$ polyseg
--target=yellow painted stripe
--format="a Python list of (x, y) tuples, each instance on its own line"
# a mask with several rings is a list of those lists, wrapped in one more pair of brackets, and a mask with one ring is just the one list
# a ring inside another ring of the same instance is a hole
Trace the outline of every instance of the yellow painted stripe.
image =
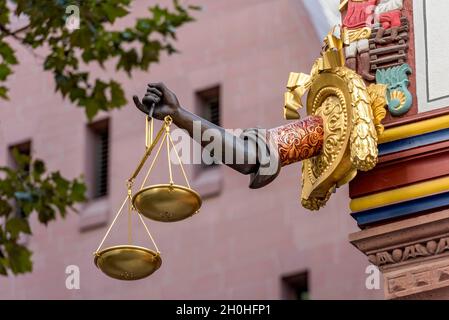
[(411, 185), (405, 187), (379, 193), (359, 198), (353, 199), (350, 203), (350, 207), (353, 213), (354, 212), (362, 211), (374, 208), (414, 199), (439, 193), (449, 191), (449, 176), (445, 177)]
[(440, 130), (449, 128), (449, 115), (440, 117), (401, 126), (386, 130), (379, 138), (379, 144), (390, 142), (407, 138), (428, 133)]

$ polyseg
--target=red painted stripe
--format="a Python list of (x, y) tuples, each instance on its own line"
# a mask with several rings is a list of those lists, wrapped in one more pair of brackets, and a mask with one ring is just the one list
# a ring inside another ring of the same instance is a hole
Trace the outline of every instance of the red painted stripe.
[(350, 184), (350, 196), (352, 199), (368, 195), (374, 193), (385, 191), (444, 176), (449, 175), (449, 141), (445, 141), (392, 154), (381, 157), (378, 165), (372, 171), (366, 172), (360, 172), (356, 178)]

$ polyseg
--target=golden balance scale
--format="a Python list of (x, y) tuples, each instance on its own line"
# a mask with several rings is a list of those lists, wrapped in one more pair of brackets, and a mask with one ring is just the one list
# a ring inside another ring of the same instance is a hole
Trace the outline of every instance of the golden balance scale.
[[(127, 195), (106, 233), (94, 255), (94, 261), (96, 265), (102, 272), (111, 277), (120, 280), (139, 280), (147, 277), (160, 268), (162, 261), (160, 252), (142, 216), (154, 220), (162, 222), (174, 222), (186, 219), (197, 213), (201, 207), (202, 201), (198, 193), (191, 188), (178, 153), (174, 145), (170, 132), (172, 121), (170, 116), (165, 117), (163, 125), (153, 140), (153, 134), (154, 122), (152, 117), (146, 116), (146, 150), (144, 156), (127, 182)], [(126, 204), (128, 209), (128, 244), (109, 247), (101, 249), (112, 228), (124, 209)], [(170, 182), (166, 184), (161, 184), (144, 187), (164, 144), (166, 145)], [(143, 247), (132, 245), (132, 231), (131, 227), (133, 214), (137, 214), (155, 248), (156, 251)], [(179, 162), (181, 170), (186, 182), (186, 186), (176, 185), (173, 181), (172, 165), (170, 159), (170, 150), (172, 146)], [(153, 151), (159, 142), (160, 143), (139, 191), (133, 197), (132, 188), (135, 180)]]

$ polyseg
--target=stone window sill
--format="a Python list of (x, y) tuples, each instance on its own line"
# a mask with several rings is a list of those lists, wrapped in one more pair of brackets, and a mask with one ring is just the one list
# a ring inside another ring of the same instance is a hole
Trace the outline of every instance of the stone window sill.
[(84, 231), (95, 228), (101, 227), (107, 224), (110, 207), (109, 198), (107, 197), (91, 200), (84, 207), (80, 212), (80, 216), (79, 225), (80, 231)]

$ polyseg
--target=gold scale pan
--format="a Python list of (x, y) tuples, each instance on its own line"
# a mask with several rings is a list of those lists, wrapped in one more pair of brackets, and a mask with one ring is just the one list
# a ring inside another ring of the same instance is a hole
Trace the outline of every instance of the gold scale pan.
[[(160, 268), (162, 261), (160, 252), (142, 216), (154, 220), (162, 222), (174, 222), (186, 219), (199, 212), (202, 203), (200, 195), (191, 188), (178, 153), (174, 145), (170, 132), (172, 121), (171, 117), (166, 116), (163, 125), (153, 141), (153, 118), (147, 117), (146, 122), (146, 150), (144, 155), (134, 172), (127, 182), (127, 195), (101, 242), (94, 254), (94, 263), (105, 274), (115, 279), (122, 280), (138, 280), (148, 277)], [(123, 210), (128, 203), (128, 244), (109, 247), (105, 249), (101, 249), (112, 228)], [(170, 179), (169, 184), (161, 184), (144, 187), (163, 146), (165, 141), (167, 151), (167, 156)], [(136, 212), (149, 237), (156, 251), (143, 247), (132, 245), (132, 234), (131, 225), (133, 212)], [(172, 146), (180, 165), (181, 170), (185, 179), (187, 186), (183, 186), (174, 184), (170, 155), (170, 145)], [(161, 141), (139, 191), (133, 196), (132, 189), (134, 182), (159, 141)]]

